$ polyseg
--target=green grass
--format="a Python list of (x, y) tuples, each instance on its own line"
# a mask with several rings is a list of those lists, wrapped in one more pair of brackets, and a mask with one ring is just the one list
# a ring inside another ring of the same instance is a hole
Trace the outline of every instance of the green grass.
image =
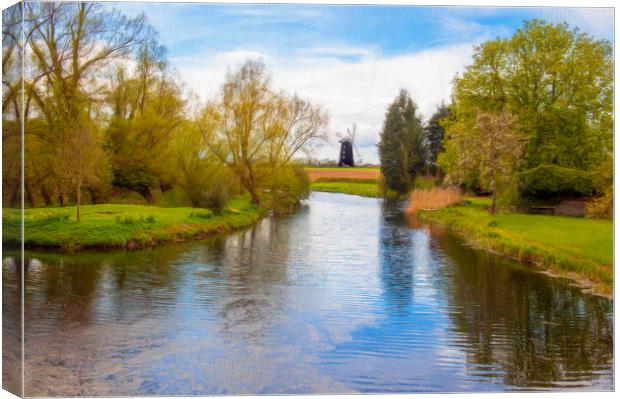
[[(52, 247), (71, 250), (84, 248), (125, 247), (135, 247), (150, 246), (169, 241), (177, 241), (202, 237), (208, 235), (226, 232), (253, 224), (260, 219), (265, 211), (252, 205), (248, 199), (239, 197), (233, 200), (221, 214), (217, 215), (208, 209), (186, 208), (165, 208), (153, 206), (115, 204), (89, 205), (82, 206), (82, 220), (78, 223), (75, 219), (75, 207), (26, 209), (24, 221), (25, 246), (30, 247)], [(3, 209), (3, 242), (10, 244), (20, 244), (20, 211), (13, 209)]]
[[(337, 170), (339, 171), (346, 170), (348, 169), (343, 169), (343, 167), (304, 167), (305, 170)], [(352, 170), (378, 170), (381, 168), (377, 167), (356, 167), (351, 169)]]
[(311, 184), (311, 188), (313, 191), (334, 192), (355, 195), (369, 197), (382, 197), (378, 184), (374, 183), (345, 181), (318, 181)]
[(596, 291), (605, 294), (612, 293), (613, 275), (613, 221), (609, 220), (512, 213), (499, 214), (494, 216), (489, 214), (485, 207), (489, 204), (488, 199), (472, 199), (465, 204), (435, 211), (421, 211), (419, 215), (423, 220), (436, 221), (448, 225), (472, 244), (511, 256), (525, 262), (538, 264), (557, 273), (583, 282), (587, 279), (592, 282)]

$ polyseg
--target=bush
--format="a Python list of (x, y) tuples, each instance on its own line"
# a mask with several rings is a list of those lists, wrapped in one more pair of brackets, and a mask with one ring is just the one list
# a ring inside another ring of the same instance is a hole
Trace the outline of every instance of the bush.
[(593, 181), (594, 173), (576, 169), (562, 167), (554, 165), (541, 165), (537, 167), (518, 174), (518, 188), (520, 196), (527, 199), (534, 199), (551, 200), (569, 197), (591, 196), (595, 191)]
[(124, 213), (116, 216), (116, 222), (120, 224), (132, 225), (137, 224), (143, 223), (148, 224), (152, 224), (157, 222), (157, 218), (152, 215), (147, 215), (147, 216), (130, 213)]
[(209, 209), (218, 214), (221, 213), (234, 194), (235, 185), (234, 184), (235, 180), (230, 173), (220, 168), (203, 174), (188, 184), (185, 188), (192, 207), (203, 208)]
[(303, 167), (294, 165), (279, 168), (268, 175), (268, 181), (267, 186), (268, 195), (267, 206), (276, 213), (280, 213), (288, 211), (290, 207), (300, 202), (299, 201), (308, 197), (310, 193), (310, 181), (308, 176)]
[(586, 208), (586, 215), (591, 217), (600, 218), (613, 218), (613, 185), (606, 190), (602, 196), (593, 199), (587, 203)]

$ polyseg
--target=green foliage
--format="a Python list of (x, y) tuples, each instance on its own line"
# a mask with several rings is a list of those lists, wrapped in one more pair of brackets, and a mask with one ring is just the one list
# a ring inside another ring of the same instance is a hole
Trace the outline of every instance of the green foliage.
[(152, 224), (157, 222), (157, 218), (152, 215), (143, 215), (132, 213), (123, 213), (116, 216), (116, 222), (120, 224), (130, 225), (141, 224)]
[(269, 173), (267, 187), (269, 187), (267, 204), (269, 208), (277, 213), (287, 212), (291, 206), (297, 204), (300, 200), (305, 199), (309, 196), (310, 190), (310, 181), (303, 167), (296, 165), (289, 166), (278, 168)]
[(417, 111), (417, 107), (405, 89), (401, 89), (400, 93), (388, 108), (386, 114), (378, 148), (381, 165), (381, 170), (388, 188), (401, 193), (406, 193), (412, 186), (415, 176), (423, 170), (426, 159), (426, 149), (424, 141), (424, 131), (420, 116)]
[[(448, 138), (445, 144), (446, 152), (440, 156), (439, 163), (452, 176), (463, 182), (466, 174), (484, 176), (478, 165), (464, 165), (457, 160), (463, 150), (454, 141), (459, 132), (466, 135), (474, 126), (479, 113), (492, 113), (507, 109), (516, 117), (516, 130), (528, 139), (515, 172), (536, 170), (538, 166), (549, 165), (585, 172), (593, 171), (606, 160), (612, 148), (613, 102), (613, 55), (610, 43), (604, 40), (598, 40), (565, 24), (550, 24), (540, 20), (527, 21), (511, 38), (487, 41), (475, 49), (473, 61), (464, 74), (456, 79), (453, 92), (453, 114), (449, 119)], [(519, 191), (547, 195), (547, 191), (561, 191), (565, 189), (560, 182), (552, 181), (555, 186), (545, 190), (540, 186), (533, 190)], [(588, 192), (580, 176), (568, 186), (575, 186), (577, 192)], [(469, 185), (477, 185), (470, 180)]]
[(450, 108), (442, 103), (437, 109), (425, 127), (425, 131), (427, 147), (428, 149), (427, 160), (431, 173), (438, 174), (439, 172), (440, 165), (438, 165), (438, 160), (439, 154), (443, 151), (444, 147), (443, 143), (445, 135), (445, 129), (442, 123), (442, 121), (448, 117), (450, 113)]
[(559, 199), (563, 197), (588, 196), (594, 194), (593, 173), (571, 168), (565, 168), (555, 165), (541, 165), (537, 167), (520, 173), (519, 172), (518, 177), (519, 191), (521, 196), (527, 198), (550, 199), (550, 200)]

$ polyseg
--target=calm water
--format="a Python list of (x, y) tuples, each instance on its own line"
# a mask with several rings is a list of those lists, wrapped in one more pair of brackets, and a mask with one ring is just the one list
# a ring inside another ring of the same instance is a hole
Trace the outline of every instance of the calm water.
[[(253, 228), (226, 237), (136, 252), (84, 253), (69, 255), (29, 254), (26, 263), (26, 395), (150, 395), (192, 394), (486, 391), (537, 389), (613, 389), (613, 304), (610, 300), (582, 294), (566, 283), (468, 248), (446, 233), (408, 226), (398, 203), (344, 195), (315, 193), (307, 205), (290, 217), (266, 219)], [(5, 319), (19, 319), (15, 297), (17, 276), (14, 258), (5, 257), (3, 264), (3, 294)], [(5, 340), (5, 356), (11, 356), (11, 350)]]

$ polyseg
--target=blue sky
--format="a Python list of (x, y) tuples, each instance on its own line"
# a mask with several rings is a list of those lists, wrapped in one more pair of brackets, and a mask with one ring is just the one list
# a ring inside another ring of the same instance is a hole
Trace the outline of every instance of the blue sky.
[[(157, 3), (117, 3), (116, 7), (132, 16), (144, 11), (148, 20), (160, 33), (160, 42), (168, 48), (168, 57), (190, 89), (203, 100), (213, 98), (224, 79), (227, 70), (236, 68), (247, 59), (262, 59), (272, 73), (274, 86), (288, 92), (295, 92), (323, 106), (331, 115), (330, 132), (341, 132), (354, 122), (358, 125), (358, 146), (365, 162), (377, 162), (375, 147), (386, 107), (402, 86), (409, 90), (427, 120), (441, 101), (449, 101), (452, 78), (470, 62), (473, 46), (495, 37), (509, 37), (526, 19), (539, 18), (554, 22), (564, 21), (598, 38), (613, 41), (613, 9), (589, 8), (534, 8), (382, 6), (314, 5), (287, 4), (279, 5)], [(331, 142), (314, 152), (317, 158), (336, 157), (339, 148), (334, 135)]]

